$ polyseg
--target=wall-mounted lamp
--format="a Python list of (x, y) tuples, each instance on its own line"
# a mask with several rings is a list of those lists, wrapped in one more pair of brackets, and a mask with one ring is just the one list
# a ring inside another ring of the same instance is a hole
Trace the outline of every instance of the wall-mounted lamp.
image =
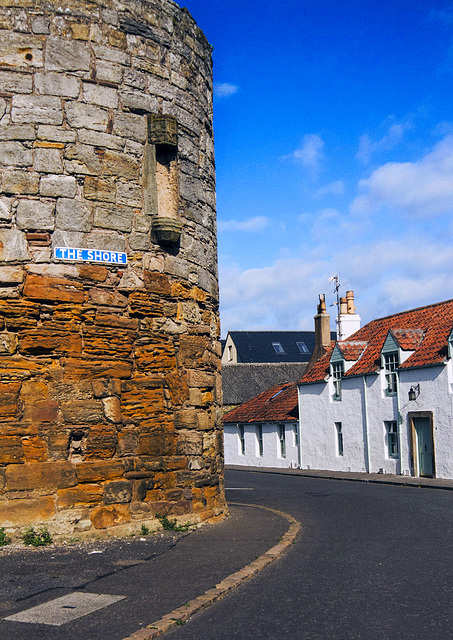
[(415, 401), (416, 399), (420, 394), (420, 385), (418, 384), (416, 385), (412, 385), (408, 393), (409, 401)]

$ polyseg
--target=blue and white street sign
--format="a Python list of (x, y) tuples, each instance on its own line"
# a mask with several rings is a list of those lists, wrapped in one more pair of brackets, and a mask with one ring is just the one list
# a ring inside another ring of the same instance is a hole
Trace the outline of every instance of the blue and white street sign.
[(75, 261), (99, 263), (118, 264), (124, 265), (127, 264), (127, 254), (124, 252), (76, 248), (62, 247), (56, 247), (54, 250), (54, 258), (60, 260)]

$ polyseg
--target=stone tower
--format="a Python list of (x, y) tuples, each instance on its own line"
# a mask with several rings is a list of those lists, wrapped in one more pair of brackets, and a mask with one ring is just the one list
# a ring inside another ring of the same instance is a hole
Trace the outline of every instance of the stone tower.
[(212, 123), (212, 71), (210, 46), (186, 10), (167, 0), (2, 0), (0, 11), (0, 526), (12, 529), (31, 524), (44, 524), (53, 532), (68, 533), (152, 521), (156, 514), (184, 515), (193, 520), (210, 518), (224, 511), (216, 238), (214, 157)]

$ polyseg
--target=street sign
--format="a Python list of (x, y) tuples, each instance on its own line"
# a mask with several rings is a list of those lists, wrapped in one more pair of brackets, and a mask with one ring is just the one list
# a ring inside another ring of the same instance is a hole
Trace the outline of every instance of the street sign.
[(75, 248), (63, 247), (54, 247), (54, 259), (72, 261), (90, 262), (97, 263), (120, 264), (124, 265), (127, 264), (127, 255), (125, 252), (121, 252), (102, 250)]

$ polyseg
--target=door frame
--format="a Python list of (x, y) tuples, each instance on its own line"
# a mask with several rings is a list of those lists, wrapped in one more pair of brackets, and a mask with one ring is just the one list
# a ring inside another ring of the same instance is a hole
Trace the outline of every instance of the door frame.
[(416, 431), (414, 423), (414, 418), (427, 418), (429, 422), (433, 447), (432, 458), (433, 473), (432, 477), (436, 478), (435, 451), (435, 443), (434, 432), (433, 413), (430, 411), (415, 411), (413, 412), (408, 412), (408, 416), (410, 431), (411, 472), (413, 476), (420, 477), (419, 468), (419, 463)]

